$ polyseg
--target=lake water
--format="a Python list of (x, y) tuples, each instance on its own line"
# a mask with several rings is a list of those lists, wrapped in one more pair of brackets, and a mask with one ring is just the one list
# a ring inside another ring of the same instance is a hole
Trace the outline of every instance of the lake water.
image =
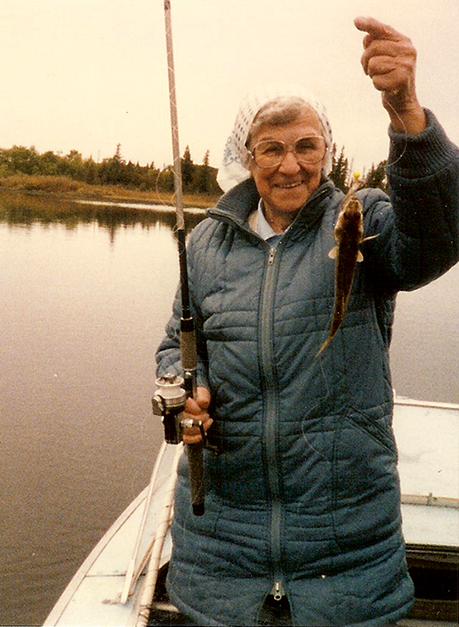
[[(0, 519), (1, 564), (0, 575), (0, 625), (40, 625), (76, 570), (112, 522), (147, 483), (162, 439), (162, 426), (152, 415), (150, 401), (154, 386), (154, 351), (163, 333), (178, 279), (177, 249), (173, 234), (174, 214), (163, 210), (155, 212), (61, 203), (49, 213), (50, 201), (17, 197), (0, 197), (0, 322), (2, 334), (0, 345), (0, 489), (2, 504)], [(459, 403), (459, 265), (438, 281), (414, 293), (399, 295), (391, 355), (394, 385), (399, 395), (432, 400)], [(191, 212), (186, 219), (191, 226), (201, 218)]]

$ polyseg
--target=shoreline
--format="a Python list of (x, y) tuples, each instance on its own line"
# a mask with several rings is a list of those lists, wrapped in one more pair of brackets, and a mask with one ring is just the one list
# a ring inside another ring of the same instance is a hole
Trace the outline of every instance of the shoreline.
[[(87, 203), (107, 204), (121, 206), (129, 204), (135, 204), (139, 210), (157, 210), (162, 206), (175, 210), (174, 194), (155, 190), (141, 190), (109, 185), (92, 185), (62, 176), (28, 175), (22, 174), (8, 177), (0, 178), (0, 194), (18, 194), (41, 198), (58, 199)], [(191, 208), (204, 210), (215, 205), (220, 195), (200, 194), (183, 194), (183, 200), (184, 208)]]

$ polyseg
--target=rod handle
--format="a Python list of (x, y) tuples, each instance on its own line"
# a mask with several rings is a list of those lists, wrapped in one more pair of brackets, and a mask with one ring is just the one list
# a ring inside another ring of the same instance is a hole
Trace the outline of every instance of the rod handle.
[(197, 365), (197, 355), (196, 340), (194, 328), (194, 322), (192, 318), (182, 318), (181, 321), (180, 344), (181, 352), (181, 362), (183, 371), (185, 372), (189, 371), (195, 373)]
[(191, 498), (193, 514), (197, 516), (202, 516), (204, 513), (204, 498), (203, 475), (203, 444), (201, 442), (196, 444), (187, 444), (187, 450), (189, 473), (191, 494)]

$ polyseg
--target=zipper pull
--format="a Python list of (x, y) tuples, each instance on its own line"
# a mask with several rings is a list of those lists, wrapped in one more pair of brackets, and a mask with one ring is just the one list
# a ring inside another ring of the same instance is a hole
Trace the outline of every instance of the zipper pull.
[(281, 582), (276, 582), (273, 587), (272, 593), (275, 601), (280, 601), (284, 595), (284, 591)]
[(270, 248), (269, 253), (268, 261), (268, 265), (272, 265), (274, 262), (274, 260), (276, 252), (276, 248)]

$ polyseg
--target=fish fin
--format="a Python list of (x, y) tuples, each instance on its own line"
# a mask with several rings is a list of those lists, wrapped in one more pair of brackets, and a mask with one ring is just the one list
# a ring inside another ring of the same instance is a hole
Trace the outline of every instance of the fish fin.
[(335, 246), (329, 251), (328, 256), (331, 259), (336, 259), (336, 258), (338, 254), (338, 246)]
[[(376, 238), (380, 236), (379, 232), (378, 234), (371, 236), (366, 237), (362, 239), (360, 243), (362, 243)], [(359, 250), (357, 258), (357, 262), (362, 262), (364, 259), (363, 255), (360, 250)]]
[(361, 243), (364, 242), (377, 238), (380, 234), (378, 232), (378, 234), (371, 236), (366, 237), (361, 240)]

